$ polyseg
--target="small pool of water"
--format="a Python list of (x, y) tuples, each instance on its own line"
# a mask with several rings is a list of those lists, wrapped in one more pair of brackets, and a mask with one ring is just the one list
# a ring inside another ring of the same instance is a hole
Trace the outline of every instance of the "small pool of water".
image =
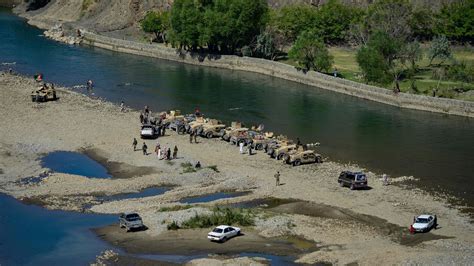
[(189, 204), (196, 203), (202, 203), (209, 202), (217, 200), (222, 199), (237, 197), (249, 194), (251, 192), (217, 192), (219, 193), (208, 194), (194, 197), (190, 197), (184, 198), (179, 201), (181, 203), (185, 203)]
[(48, 154), (42, 158), (42, 166), (50, 169), (54, 172), (57, 172), (84, 176), (92, 178), (110, 178), (112, 177), (104, 166), (87, 156), (81, 153), (76, 152), (60, 151), (56, 151)]
[[(144, 255), (136, 255), (133, 257), (144, 259), (172, 263), (180, 264), (184, 264), (194, 259), (207, 258), (207, 257), (211, 258), (215, 257), (210, 254), (194, 255), (167, 255), (149, 254)], [(281, 256), (268, 254), (258, 253), (240, 253), (234, 255), (236, 256), (229, 255), (229, 258), (234, 257), (258, 257), (267, 259), (271, 263), (269, 264), (273, 266), (296, 265), (300, 265), (294, 262), (295, 257), (289, 256)], [(226, 255), (221, 258), (228, 257)]]
[(48, 210), (37, 206), (24, 204), (9, 196), (0, 193), (0, 265), (87, 265), (95, 260), (95, 257), (105, 250), (113, 248), (95, 235), (89, 228), (101, 227), (116, 222), (117, 217), (113, 215), (100, 215)]
[(116, 201), (128, 199), (141, 198), (160, 195), (171, 189), (171, 187), (152, 187), (141, 190), (140, 192), (132, 193), (126, 193), (107, 196), (99, 197), (100, 200), (107, 201)]

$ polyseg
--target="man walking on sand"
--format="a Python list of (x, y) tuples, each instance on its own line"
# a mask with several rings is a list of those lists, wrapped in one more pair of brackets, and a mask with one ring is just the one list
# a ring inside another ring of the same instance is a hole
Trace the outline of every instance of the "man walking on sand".
[(134, 138), (132, 144), (134, 152), (135, 150), (136, 152), (136, 147), (138, 143), (139, 142), (135, 139), (137, 138)]
[(177, 157), (178, 149), (176, 145), (175, 145), (173, 153), (173, 159), (177, 159)]
[(144, 141), (142, 147), (143, 155), (147, 155), (147, 146), (145, 142)]
[(276, 186), (279, 186), (280, 184), (280, 174), (278, 170), (277, 173), (274, 175), (276, 183)]
[(189, 140), (192, 145), (193, 138), (194, 132), (195, 131), (191, 131), (189, 137), (190, 135)]
[(244, 152), (244, 148), (243, 150), (244, 144), (245, 143), (241, 142), (239, 144), (239, 148), (240, 154), (243, 154)]
[(194, 136), (193, 134), (194, 139), (194, 143), (198, 143), (197, 140), (197, 132), (194, 132)]

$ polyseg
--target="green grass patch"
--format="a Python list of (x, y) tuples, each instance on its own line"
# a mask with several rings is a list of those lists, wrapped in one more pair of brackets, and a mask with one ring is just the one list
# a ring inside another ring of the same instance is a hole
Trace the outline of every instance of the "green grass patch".
[(193, 217), (182, 224), (181, 228), (187, 228), (185, 229), (196, 228), (208, 228), (213, 226), (224, 225), (222, 224), (228, 225), (251, 226), (255, 224), (255, 217), (253, 213), (249, 210), (244, 209), (222, 208), (217, 207), (213, 209), (212, 214), (206, 215), (201, 215), (197, 214)]
[(83, 0), (82, 6), (82, 10), (83, 12), (89, 9), (91, 5), (92, 6), (94, 3), (95, 5), (96, 0)]
[(205, 167), (211, 169), (216, 172), (219, 173), (220, 172), (217, 167), (216, 165), (212, 165), (212, 166)]
[(161, 212), (168, 212), (175, 211), (184, 210), (192, 208), (192, 205), (177, 205), (173, 206), (167, 207), (162, 207), (158, 210)]
[(186, 163), (181, 163), (181, 166), (183, 169), (182, 173), (191, 173), (196, 172), (196, 170), (194, 166), (189, 162), (184, 162)]

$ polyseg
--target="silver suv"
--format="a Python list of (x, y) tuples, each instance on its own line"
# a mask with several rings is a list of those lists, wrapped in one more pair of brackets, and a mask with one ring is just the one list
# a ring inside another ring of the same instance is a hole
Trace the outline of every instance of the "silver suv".
[(134, 229), (139, 229), (144, 228), (143, 222), (141, 217), (136, 213), (121, 213), (119, 217), (119, 223), (121, 228), (126, 228), (127, 232)]

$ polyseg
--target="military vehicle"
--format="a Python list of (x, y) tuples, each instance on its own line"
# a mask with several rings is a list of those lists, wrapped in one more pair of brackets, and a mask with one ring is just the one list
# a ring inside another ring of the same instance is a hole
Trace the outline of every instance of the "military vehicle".
[(278, 148), (274, 149), (273, 153), (271, 155), (272, 158), (276, 158), (277, 160), (281, 160), (287, 156), (289, 152), (290, 152), (297, 149), (297, 145), (293, 144), (289, 145), (283, 145)]
[(312, 150), (309, 150), (303, 151), (299, 149), (289, 153), (285, 158), (286, 163), (294, 166), (298, 166), (302, 164), (318, 163), (322, 163), (322, 159), (321, 155), (317, 154)]
[(41, 87), (36, 90), (32, 91), (31, 96), (32, 102), (46, 102), (52, 100), (57, 100), (56, 91), (53, 84), (49, 84), (49, 85), (45, 83)]
[(237, 136), (238, 135), (243, 134), (249, 130), (249, 129), (244, 127), (240, 128), (235, 128), (229, 127), (224, 130), (224, 135), (223, 133), (222, 139), (229, 142), (233, 136)]
[(222, 136), (224, 132), (222, 131), (227, 127), (219, 121), (214, 119), (212, 119), (202, 126), (202, 130), (200, 133), (200, 135), (205, 137), (210, 138), (221, 136)]

